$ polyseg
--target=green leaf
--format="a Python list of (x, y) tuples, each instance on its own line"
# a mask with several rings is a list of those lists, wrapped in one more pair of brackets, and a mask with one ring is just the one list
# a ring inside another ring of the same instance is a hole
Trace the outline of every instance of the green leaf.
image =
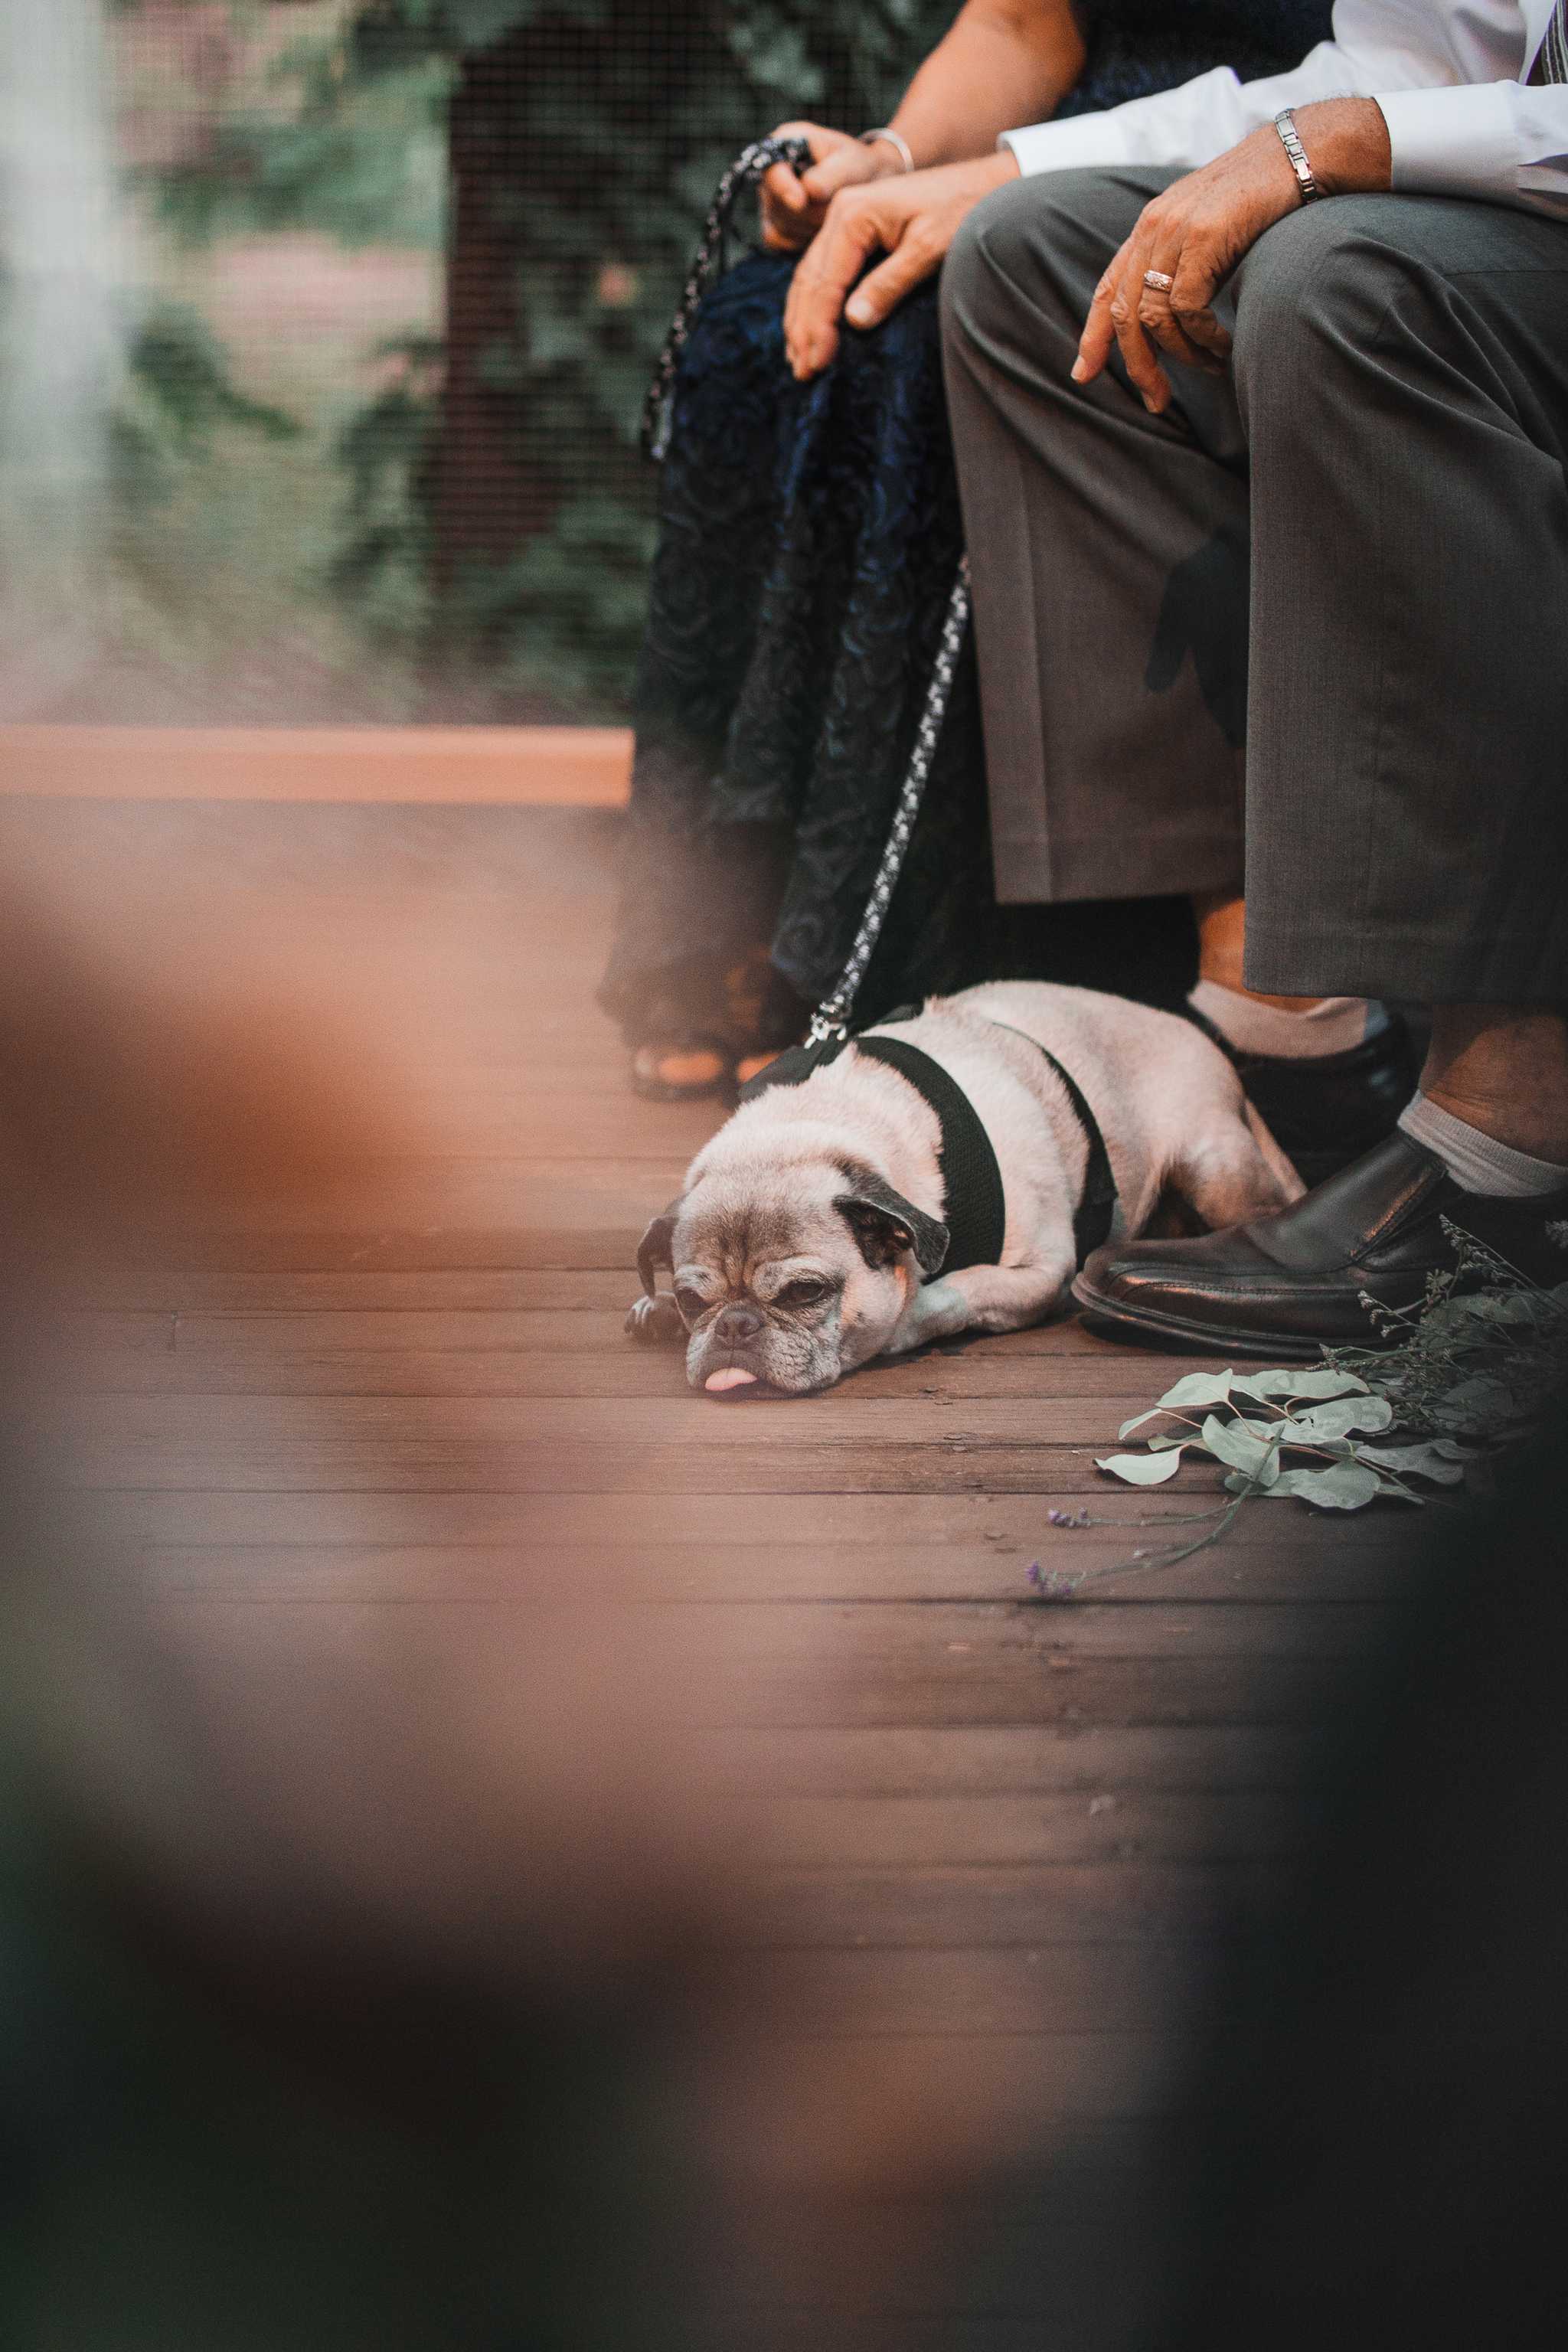
[(1129, 1454), (1097, 1459), (1096, 1466), (1134, 1486), (1147, 1486), (1165, 1482), (1174, 1475), (1181, 1465), (1181, 1448), (1176, 1448), (1161, 1454)]
[(1332, 1398), (1351, 1393), (1367, 1393), (1367, 1383), (1353, 1374), (1328, 1367), (1310, 1369), (1282, 1369), (1232, 1378), (1232, 1391), (1263, 1402), (1279, 1398)]
[(1185, 1376), (1163, 1394), (1153, 1407), (1124, 1423), (1119, 1431), (1119, 1437), (1124, 1440), (1136, 1429), (1162, 1412), (1180, 1410), (1188, 1407), (1206, 1406), (1229, 1402), (1234, 1376), (1227, 1370), (1220, 1373), (1203, 1373)]
[(1345, 1437), (1353, 1432), (1378, 1433), (1390, 1427), (1394, 1417), (1389, 1400), (1373, 1394), (1328, 1402), (1288, 1421), (1285, 1444), (1293, 1444)]
[(1477, 1436), (1487, 1436), (1505, 1432), (1527, 1417), (1509, 1385), (1492, 1374), (1479, 1374), (1459, 1382), (1446, 1392), (1433, 1415), (1442, 1427)]
[(1464, 1452), (1447, 1440), (1382, 1447), (1363, 1444), (1356, 1449), (1356, 1459), (1405, 1475), (1417, 1474), (1443, 1486), (1461, 1485), (1466, 1475)]
[(1238, 1417), (1226, 1423), (1212, 1413), (1203, 1423), (1202, 1443), (1216, 1458), (1265, 1486), (1271, 1486), (1280, 1472), (1276, 1430), (1283, 1424), (1264, 1424)]
[(1380, 1477), (1375, 1470), (1356, 1462), (1345, 1462), (1317, 1470), (1289, 1469), (1283, 1472), (1271, 1488), (1270, 1493), (1298, 1497), (1322, 1508), (1348, 1510), (1362, 1507), (1383, 1493), (1396, 1494), (1399, 1490)]

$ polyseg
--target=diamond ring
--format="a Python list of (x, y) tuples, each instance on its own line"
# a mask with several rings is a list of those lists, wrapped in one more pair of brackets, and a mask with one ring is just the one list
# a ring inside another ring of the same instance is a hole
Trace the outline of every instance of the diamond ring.
[(1143, 272), (1143, 281), (1146, 286), (1155, 289), (1167, 292), (1171, 290), (1173, 285), (1173, 278), (1172, 275), (1152, 268)]

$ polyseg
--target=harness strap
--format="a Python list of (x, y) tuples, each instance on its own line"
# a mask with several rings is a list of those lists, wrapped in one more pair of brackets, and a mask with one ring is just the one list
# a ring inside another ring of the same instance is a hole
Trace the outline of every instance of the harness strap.
[[(740, 1091), (740, 1100), (746, 1103), (775, 1086), (797, 1086), (838, 1058), (851, 1043), (865, 1056), (892, 1068), (917, 1090), (937, 1117), (940, 1133), (939, 1152), (949, 1244), (942, 1273), (1000, 1262), (1005, 1234), (1005, 1201), (1001, 1171), (988, 1135), (967, 1096), (941, 1064), (908, 1041), (868, 1034), (826, 1038), (782, 1053)], [(920, 1008), (910, 1004), (882, 1017), (890, 1022), (914, 1018)]]
[(854, 1040), (858, 1052), (894, 1069), (912, 1085), (937, 1115), (941, 1132), (939, 1157), (944, 1192), (944, 1218), (949, 1229), (949, 1246), (941, 1270), (943, 1275), (976, 1265), (994, 1265), (1001, 1261), (1005, 1232), (1005, 1200), (1001, 1171), (989, 1135), (964, 1091), (940, 1063), (909, 1041), (867, 1034)]
[(1044, 1045), (1038, 1048), (1060, 1081), (1087, 1139), (1089, 1149), (1081, 1196), (1074, 1219), (1074, 1239), (1079, 1267), (1110, 1237), (1118, 1199), (1115, 1180), (1103, 1134), (1084, 1094), (1068, 1070)]
[[(939, 1119), (940, 1152), (950, 1244), (942, 1272), (956, 1272), (969, 1265), (999, 1264), (1005, 1236), (1005, 1198), (999, 1164), (986, 1130), (963, 1090), (939, 1062), (907, 1041), (866, 1032), (853, 1038), (839, 1036), (793, 1048), (779, 1055), (741, 1090), (741, 1102), (753, 1099), (774, 1085), (797, 1086), (837, 1059), (852, 1042), (862, 1054), (897, 1070), (924, 1098)], [(1083, 1091), (1060, 1061), (1037, 1040), (1008, 1024), (994, 1022), (1038, 1050), (1061, 1084), (1088, 1145), (1083, 1188), (1074, 1219), (1075, 1247), (1080, 1265), (1110, 1235), (1117, 1201), (1115, 1179), (1103, 1134)], [(919, 1006), (899, 1006), (882, 1019), (889, 1024), (916, 1017)]]
[(987, 1015), (992, 1024), (1019, 1037), (1041, 1055), (1060, 1082), (1085, 1136), (1088, 1148), (1082, 1192), (1074, 1219), (1075, 1245), (1079, 1267), (1109, 1236), (1115, 1213), (1117, 1193), (1113, 1171), (1101, 1130), (1085, 1095), (1068, 1070), (1041, 1042), (1013, 1025)]

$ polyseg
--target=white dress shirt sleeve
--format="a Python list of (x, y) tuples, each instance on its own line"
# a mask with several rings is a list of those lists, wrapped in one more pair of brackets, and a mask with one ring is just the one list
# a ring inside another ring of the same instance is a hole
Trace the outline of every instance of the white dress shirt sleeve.
[(1334, 15), (1335, 39), (1321, 44), (1289, 72), (1243, 83), (1227, 68), (1217, 68), (1186, 84), (1105, 111), (1008, 131), (999, 142), (1012, 150), (1021, 173), (1124, 163), (1192, 169), (1210, 161), (1285, 109), (1345, 94), (1375, 98), (1388, 123), (1395, 190), (1480, 197), (1568, 215), (1568, 85), (1527, 86), (1519, 78), (1533, 54), (1539, 0), (1526, 9), (1494, 0), (1340, 0)]
[(1393, 186), (1399, 191), (1466, 195), (1527, 205), (1568, 217), (1568, 85), (1532, 86), (1506, 80), (1466, 87), (1442, 87), (1375, 93), (1388, 125), (1393, 156)]

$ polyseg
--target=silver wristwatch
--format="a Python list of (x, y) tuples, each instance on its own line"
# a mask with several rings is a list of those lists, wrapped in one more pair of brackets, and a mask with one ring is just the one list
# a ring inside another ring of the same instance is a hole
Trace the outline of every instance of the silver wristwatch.
[(1301, 203), (1306, 204), (1319, 199), (1323, 192), (1318, 185), (1304, 147), (1297, 131), (1291, 109), (1281, 110), (1274, 119), (1274, 125), (1282, 142), (1297, 179)]

